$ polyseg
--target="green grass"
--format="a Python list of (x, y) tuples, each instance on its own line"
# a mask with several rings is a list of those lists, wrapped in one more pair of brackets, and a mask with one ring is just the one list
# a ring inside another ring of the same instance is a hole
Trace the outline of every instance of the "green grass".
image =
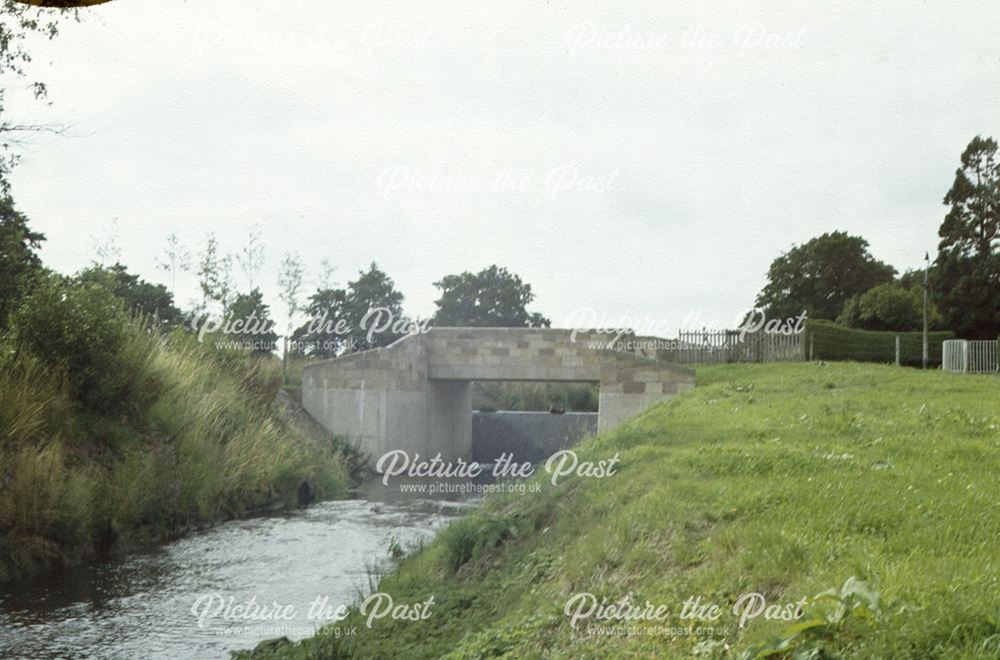
[[(697, 388), (581, 446), (582, 455), (604, 459), (621, 452), (619, 473), (607, 479), (570, 478), (531, 497), (511, 496), (489, 499), (477, 512), (458, 520), (379, 585), (399, 603), (436, 599), (429, 621), (381, 621), (368, 630), (356, 611), (345, 624), (358, 626), (357, 637), (318, 636), (299, 644), (276, 644), (256, 657), (455, 658), (582, 658), (785, 657), (812, 658), (1000, 658), (1000, 493), (995, 471), (1000, 463), (1000, 377), (955, 375), (857, 363), (812, 363), (699, 367)], [(685, 626), (676, 616), (680, 604), (693, 595), (726, 606), (718, 634), (574, 637), (562, 608), (569, 597), (579, 592), (669, 605), (673, 615), (663, 625)], [(797, 633), (788, 622), (754, 620), (741, 630), (727, 608), (745, 592), (761, 592), (769, 602), (792, 602), (810, 596), (804, 620), (812, 623)]]

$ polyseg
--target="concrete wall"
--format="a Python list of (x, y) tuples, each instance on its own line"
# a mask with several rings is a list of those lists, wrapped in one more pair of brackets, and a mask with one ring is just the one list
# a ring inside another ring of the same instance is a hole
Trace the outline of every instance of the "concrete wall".
[(425, 334), (408, 336), (387, 347), (306, 365), (303, 378), (303, 406), (328, 429), (356, 443), (374, 460), (394, 448), (427, 457), (440, 453), (445, 461), (469, 457), (472, 445), (470, 380), (574, 381), (600, 383), (598, 428), (602, 432), (641, 412), (649, 405), (695, 387), (693, 370), (632, 353), (595, 349), (590, 342), (610, 340), (611, 336), (585, 332), (573, 337), (570, 330), (522, 328), (435, 328)]
[(585, 437), (595, 434), (597, 429), (598, 414), (589, 412), (569, 412), (562, 414), (528, 411), (504, 411), (488, 412), (474, 411), (471, 416), (472, 426), (472, 458), (478, 462), (491, 463), (502, 453), (512, 454), (516, 462), (540, 463), (559, 450), (571, 447)]

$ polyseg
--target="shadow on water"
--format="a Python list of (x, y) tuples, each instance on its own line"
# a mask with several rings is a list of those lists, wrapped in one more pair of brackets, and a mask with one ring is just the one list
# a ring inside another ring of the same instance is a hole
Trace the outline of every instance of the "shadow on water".
[[(328, 605), (351, 604), (369, 590), (373, 572), (378, 576), (391, 569), (390, 547), (414, 548), (428, 541), (452, 518), (476, 503), (464, 494), (403, 493), (397, 480), (386, 486), (376, 479), (363, 485), (356, 499), (320, 503), (299, 511), (227, 522), (155, 549), (0, 588), (0, 657), (49, 658), (86, 657), (117, 658), (181, 658), (226, 657), (227, 650), (252, 648), (259, 640), (284, 635), (295, 640), (310, 635), (324, 621), (309, 617), (310, 604), (325, 597)], [(231, 599), (235, 604), (254, 600), (263, 607), (275, 603), (294, 606), (295, 617), (281, 622), (236, 620), (207, 616), (201, 623), (193, 608), (200, 601), (203, 607)]]

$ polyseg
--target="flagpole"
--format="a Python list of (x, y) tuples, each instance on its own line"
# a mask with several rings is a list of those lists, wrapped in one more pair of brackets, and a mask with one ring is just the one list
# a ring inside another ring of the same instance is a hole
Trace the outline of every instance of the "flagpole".
[(925, 267), (923, 307), (923, 335), (922, 358), (923, 369), (927, 370), (928, 362), (928, 282), (929, 260), (929, 253), (925, 252)]

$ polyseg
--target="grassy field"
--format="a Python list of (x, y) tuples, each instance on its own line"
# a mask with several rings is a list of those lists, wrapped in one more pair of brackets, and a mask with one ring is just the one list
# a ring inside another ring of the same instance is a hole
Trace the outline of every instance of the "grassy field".
[[(954, 375), (856, 363), (739, 365), (698, 368), (698, 389), (657, 407), (613, 431), (583, 444), (580, 458), (622, 458), (618, 474), (602, 479), (576, 477), (545, 485), (540, 495), (496, 497), (450, 527), (380, 583), (398, 604), (435, 599), (431, 617), (423, 622), (378, 620), (369, 629), (359, 612), (338, 625), (358, 625), (356, 637), (318, 636), (299, 644), (272, 644), (255, 657), (458, 658), (509, 657), (755, 658), (1000, 658), (1000, 482), (1000, 377)], [(574, 632), (564, 611), (566, 600), (583, 591), (602, 599), (668, 605), (669, 616), (662, 621), (582, 622)], [(745, 593), (760, 592), (770, 606), (807, 600), (802, 618), (791, 622), (757, 617), (740, 626), (731, 606)], [(721, 607), (721, 615), (711, 623), (679, 619), (681, 604), (692, 596)], [(628, 636), (587, 635), (587, 626), (635, 626)]]

